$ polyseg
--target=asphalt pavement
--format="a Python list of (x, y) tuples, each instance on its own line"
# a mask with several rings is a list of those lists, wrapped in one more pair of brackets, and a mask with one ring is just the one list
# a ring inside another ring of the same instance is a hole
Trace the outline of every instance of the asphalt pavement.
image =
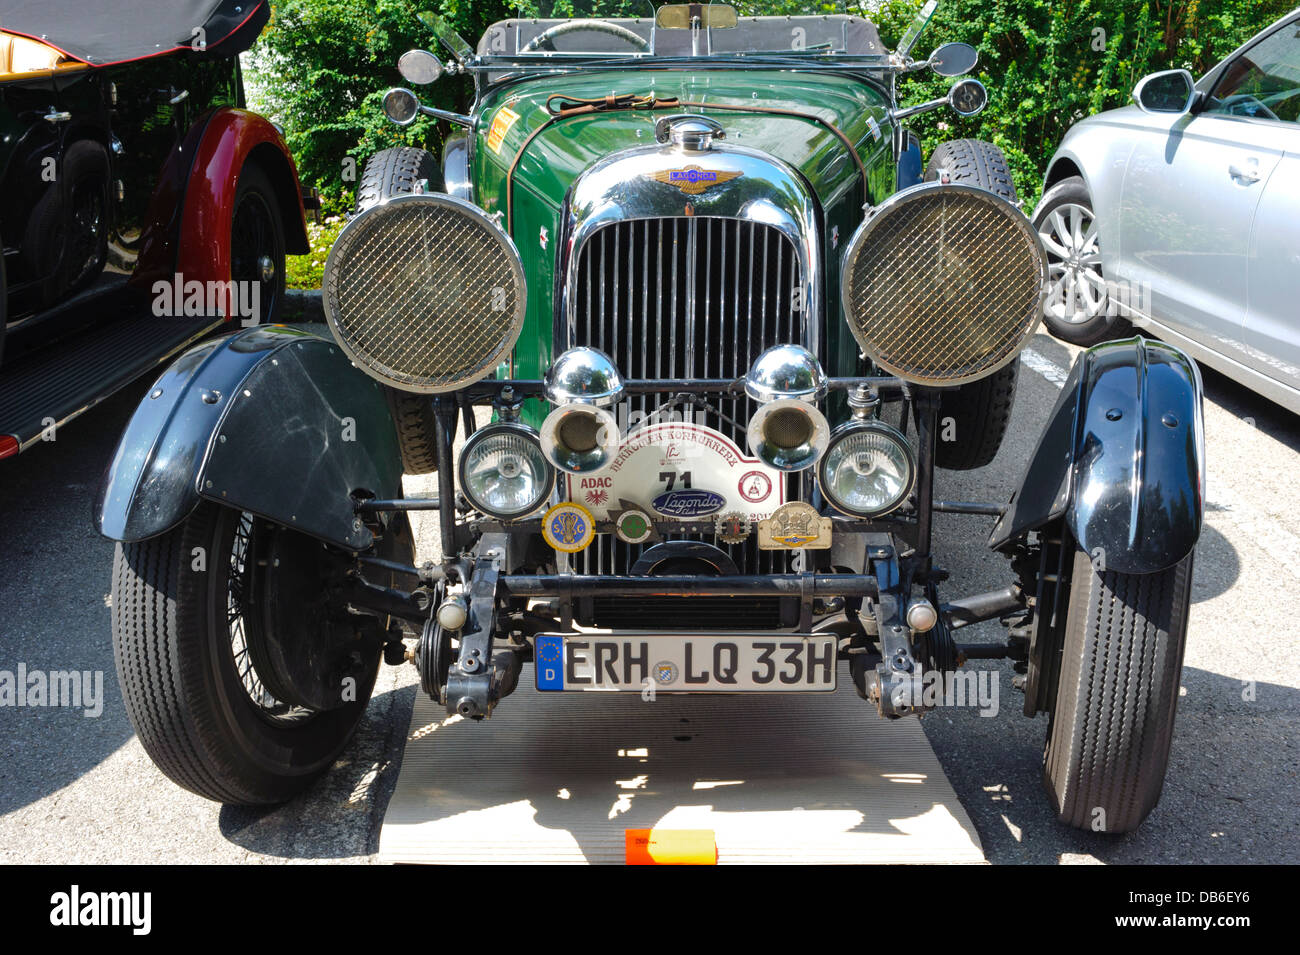
[[(383, 811), (395, 782), (416, 687), (414, 668), (384, 668), (359, 735), (319, 786), (283, 807), (255, 810), (218, 806), (175, 787), (154, 768), (132, 733), (114, 673), (109, 628), (109, 583), (113, 546), (93, 532), (90, 515), (95, 489), (123, 426), (152, 379), (146, 377), (59, 431), (57, 437), (0, 466), (0, 670), (88, 671), (102, 675), (102, 713), (64, 707), (0, 707), (0, 860), (8, 862), (373, 862)], [(1300, 632), (1290, 601), (1300, 592), (1300, 523), (1294, 515), (1300, 459), (1300, 419), (1207, 371), (1208, 502), (1206, 527), (1197, 551), (1191, 623), (1171, 763), (1161, 803), (1138, 833), (1120, 837), (1077, 832), (1055, 823), (1038, 776), (1047, 718), (1025, 719), (1009, 664), (975, 663), (994, 670), (1001, 682), (998, 715), (984, 718), (973, 708), (940, 709), (926, 715), (922, 724), (994, 863), (1300, 863), (1300, 811), (1296, 797), (1300, 749), (1300, 663), (1295, 652)], [(1053, 403), (1074, 350), (1039, 334), (1027, 354), (1008, 440), (991, 466), (976, 472), (938, 474), (935, 493), (949, 499), (1005, 501)], [(938, 514), (934, 538), (938, 562), (952, 572), (946, 597), (992, 589), (1010, 582), (1006, 561), (983, 547), (991, 519)], [(993, 622), (963, 632), (963, 639), (1000, 639), (1000, 626)], [(248, 463), (271, 470), (273, 461)]]

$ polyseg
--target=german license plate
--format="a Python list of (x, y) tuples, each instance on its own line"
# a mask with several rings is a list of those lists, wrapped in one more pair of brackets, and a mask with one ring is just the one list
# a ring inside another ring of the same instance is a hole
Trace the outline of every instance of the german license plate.
[(835, 690), (836, 679), (836, 641), (834, 635), (764, 635), (746, 634), (666, 635), (659, 633), (584, 634), (540, 634), (534, 639), (537, 688), (542, 691), (643, 691), (652, 686), (656, 692), (810, 692)]

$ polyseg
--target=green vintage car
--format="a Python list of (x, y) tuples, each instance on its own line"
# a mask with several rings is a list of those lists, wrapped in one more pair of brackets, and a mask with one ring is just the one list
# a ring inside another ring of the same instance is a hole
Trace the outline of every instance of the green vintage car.
[[(328, 256), (323, 297), (328, 330), (253, 328), (181, 358), (133, 418), (101, 495), (100, 529), (120, 543), (112, 607), (124, 694), (146, 749), (178, 784), (236, 803), (284, 800), (326, 770), (359, 721), (380, 659), (417, 666), (424, 691), (465, 719), (488, 718), (528, 673), (537, 692), (633, 691), (649, 702), (666, 693), (825, 692), (851, 686), (887, 719), (954, 704), (968, 658), (1010, 657), (1022, 676), (1025, 714), (1051, 713), (1043, 776), (1063, 821), (1115, 833), (1136, 827), (1158, 800), (1170, 744), (1203, 488), (1200, 386), (1194, 364), (1171, 347), (1138, 339), (1095, 347), (1078, 360), (1010, 503), (935, 500), (935, 468), (978, 469), (994, 458), (1008, 426), (1021, 351), (1040, 323), (1048, 267), (998, 148), (972, 139), (941, 144), (925, 163), (907, 117), (938, 107), (973, 116), (987, 100), (975, 79), (955, 80), (946, 99), (900, 107), (908, 73), (927, 70), (956, 78), (975, 67), (976, 51), (957, 43), (912, 56), (934, 3), (890, 52), (869, 20), (845, 12), (769, 15), (728, 4), (620, 4), (581, 15), (499, 21), (472, 48), (432, 15), (423, 18), (449, 57), (411, 50), (398, 65), (413, 88), (453, 73), (473, 76), (475, 96), (465, 115), (429, 108), (408, 88), (390, 90), (383, 109), (399, 125), (430, 114), (453, 127), (441, 157), (407, 146), (370, 158), (353, 215)], [(936, 511), (994, 523), (988, 545), (1009, 558), (1006, 587), (943, 600), (931, 543)], [(437, 510), (441, 556), (416, 564), (407, 514)], [(959, 629), (998, 618), (1008, 627), (1001, 644), (961, 645)], [(403, 496), (401, 474), (436, 473), (437, 498)]]

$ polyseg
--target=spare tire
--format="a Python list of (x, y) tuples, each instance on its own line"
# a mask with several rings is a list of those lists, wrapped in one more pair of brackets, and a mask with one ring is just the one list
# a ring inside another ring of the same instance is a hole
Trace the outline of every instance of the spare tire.
[(395, 147), (378, 151), (367, 160), (357, 192), (355, 209), (359, 212), (394, 196), (419, 192), (446, 192), (443, 176), (436, 158), (426, 150), (414, 147)]

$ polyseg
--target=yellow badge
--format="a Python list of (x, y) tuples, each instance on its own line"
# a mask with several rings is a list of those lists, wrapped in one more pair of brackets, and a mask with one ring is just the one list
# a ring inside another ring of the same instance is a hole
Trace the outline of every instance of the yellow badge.
[(768, 518), (760, 521), (758, 525), (758, 545), (760, 549), (825, 549), (831, 547), (832, 521), (830, 517), (822, 517), (811, 505), (796, 501), (782, 505)]
[(505, 137), (513, 125), (521, 116), (507, 107), (502, 107), (494, 117), (487, 136), (487, 145), (495, 153), (500, 154)]
[(732, 171), (705, 170), (696, 164), (679, 169), (660, 170), (646, 175), (659, 182), (676, 187), (686, 195), (699, 195), (712, 186), (723, 184), (741, 176), (742, 172)]
[(571, 502), (563, 502), (550, 508), (545, 514), (542, 520), (542, 531), (545, 541), (556, 550), (568, 553), (574, 553), (584, 550), (595, 538), (595, 521), (591, 513), (584, 506)]

